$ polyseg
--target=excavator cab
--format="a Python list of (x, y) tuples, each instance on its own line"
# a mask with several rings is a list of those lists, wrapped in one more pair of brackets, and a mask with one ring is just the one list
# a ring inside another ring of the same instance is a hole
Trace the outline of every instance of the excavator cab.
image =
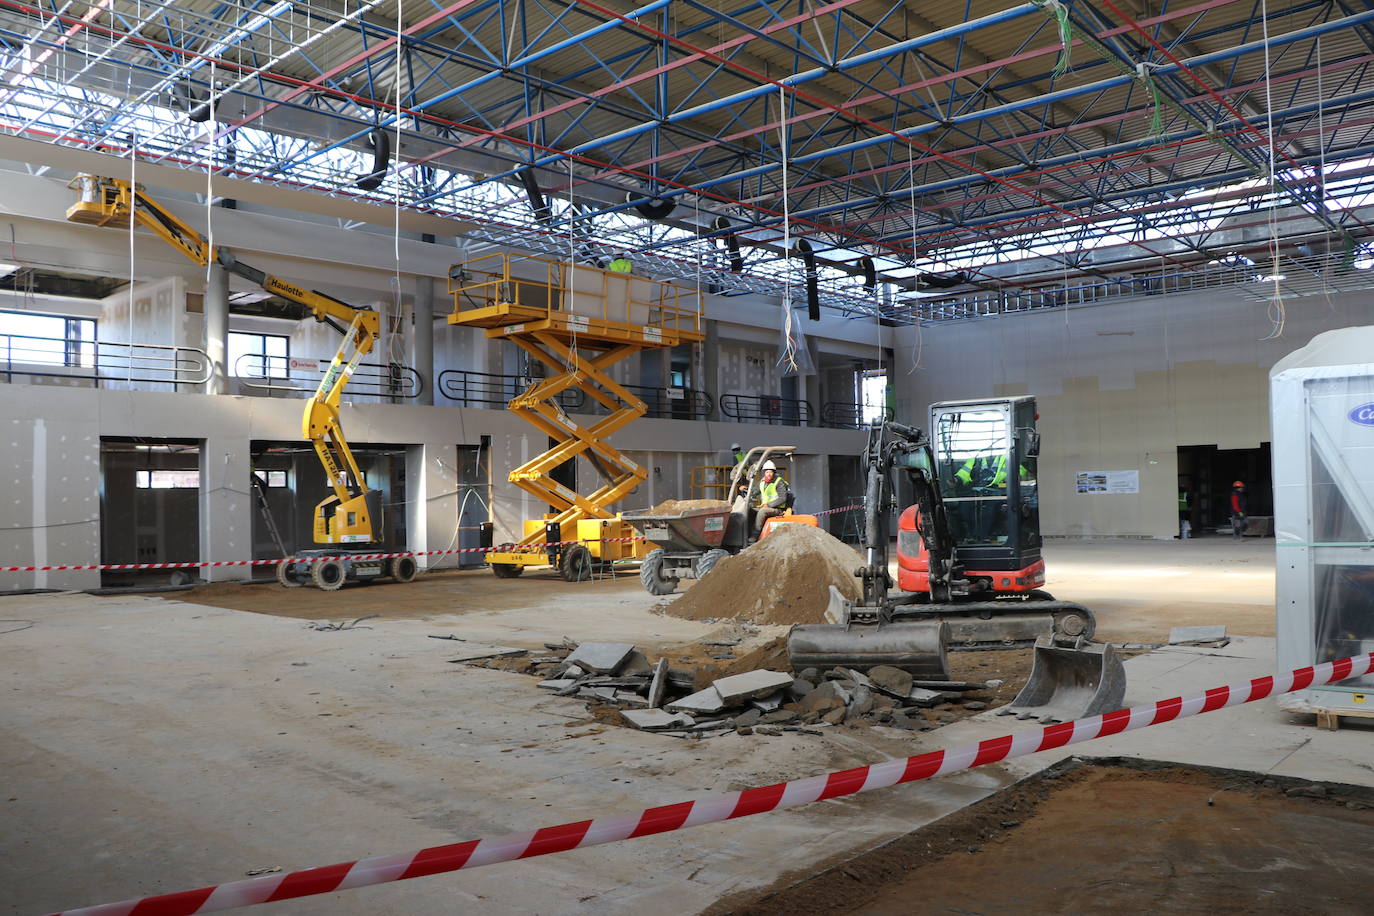
[[(931, 446), (936, 465), (936, 478), (949, 530), (972, 595), (994, 596), (1029, 593), (1045, 584), (1045, 568), (1041, 553), (1037, 472), (1039, 448), (1034, 397), (1019, 397), (977, 401), (940, 402), (931, 407)], [(898, 588), (906, 592), (929, 593), (929, 559), (920, 531), (919, 507), (913, 503), (898, 517)]]

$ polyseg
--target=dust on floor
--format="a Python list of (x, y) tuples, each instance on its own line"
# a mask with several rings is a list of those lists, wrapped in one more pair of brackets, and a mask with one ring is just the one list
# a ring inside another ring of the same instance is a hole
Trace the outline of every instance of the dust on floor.
[(516, 580), (498, 579), (488, 569), (427, 571), (407, 585), (387, 582), (348, 584), (336, 591), (327, 592), (311, 587), (286, 588), (274, 581), (250, 583), (216, 583), (166, 595), (172, 600), (284, 617), (318, 620), (354, 619), (367, 615), (401, 619), (427, 619), (437, 616), (532, 607), (556, 597), (566, 597), (573, 588), (590, 603), (611, 594), (644, 592), (633, 570), (615, 577), (570, 584), (552, 570), (528, 571)]

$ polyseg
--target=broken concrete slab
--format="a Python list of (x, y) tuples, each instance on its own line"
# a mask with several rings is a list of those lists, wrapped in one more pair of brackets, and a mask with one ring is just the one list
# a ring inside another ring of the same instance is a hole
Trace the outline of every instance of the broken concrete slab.
[(871, 668), (867, 673), (867, 677), (874, 687), (895, 696), (902, 697), (909, 695), (913, 684), (913, 677), (911, 673), (891, 666), (882, 665)]
[(798, 713), (794, 711), (780, 709), (763, 714), (759, 721), (763, 724), (769, 725), (774, 724), (780, 724), (794, 722), (800, 717)]
[(617, 672), (621, 677), (648, 677), (652, 676), (654, 669), (642, 652), (634, 650), (629, 655)]
[(835, 725), (843, 723), (846, 717), (846, 710), (843, 706), (825, 713), (821, 718), (821, 721), (828, 724)]
[(912, 705), (923, 707), (932, 707), (946, 700), (947, 696), (944, 692), (928, 690), (921, 688), (911, 688), (905, 700)]
[(800, 699), (814, 690), (815, 686), (810, 682), (800, 678), (796, 678), (786, 690), (787, 695), (793, 700)]
[(847, 705), (852, 697), (850, 689), (844, 687), (837, 680), (829, 680), (821, 684), (799, 702), (837, 700)]
[(629, 709), (620, 711), (621, 718), (632, 726), (642, 730), (655, 730), (669, 728), (681, 728), (690, 727), (695, 724), (694, 719), (689, 715), (682, 713), (671, 713), (657, 709), (646, 709), (642, 710)]
[(634, 644), (596, 642), (582, 643), (567, 658), (565, 662), (578, 665), (590, 671), (602, 674), (612, 674), (618, 672), (635, 650)]
[(491, 658), (524, 655), (528, 650), (517, 648), (478, 644), (467, 644), (459, 650), (459, 654), (446, 660), (454, 663)]
[(734, 721), (737, 727), (748, 727), (757, 724), (761, 721), (763, 714), (759, 709), (755, 708), (747, 711), (736, 717)]
[(633, 691), (629, 691), (621, 689), (615, 691), (614, 702), (621, 706), (648, 707), (648, 702), (646, 698)]
[(757, 697), (761, 697), (778, 691), (790, 685), (793, 680), (791, 674), (766, 670), (752, 671), (715, 680), (713, 685), (727, 705), (733, 705)]
[(537, 684), (538, 687), (545, 689), (557, 691), (574, 685), (578, 682), (574, 679), (562, 678), (542, 681)]
[(683, 698), (667, 704), (667, 709), (671, 711), (707, 714), (719, 712), (726, 705), (715, 687), (711, 686)]
[(661, 707), (667, 686), (669, 669), (668, 664), (668, 658), (660, 658), (654, 669), (648, 693), (648, 705), (652, 708)]
[(777, 709), (782, 705), (783, 699), (783, 692), (778, 692), (765, 697), (760, 697), (749, 700), (750, 705), (759, 710), (764, 712), (768, 712)]
[(1225, 625), (1206, 625), (1204, 626), (1193, 626), (1175, 627), (1171, 629), (1168, 641), (1168, 645), (1192, 645), (1219, 641), (1227, 638), (1227, 629)]

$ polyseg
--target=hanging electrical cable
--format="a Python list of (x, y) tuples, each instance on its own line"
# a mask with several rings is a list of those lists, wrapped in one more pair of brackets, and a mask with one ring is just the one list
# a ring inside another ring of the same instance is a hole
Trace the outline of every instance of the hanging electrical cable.
[(779, 84), (779, 126), (783, 223), (783, 242), (784, 260), (782, 305), (784, 314), (783, 325), (783, 344), (780, 362), (790, 372), (796, 372), (796, 342), (794, 334), (791, 295), (791, 244), (788, 159), (789, 155), (786, 86)]
[(1271, 340), (1282, 336), (1286, 320), (1286, 312), (1281, 284), (1280, 259), (1277, 215), (1278, 203), (1278, 186), (1276, 172), (1275, 142), (1272, 97), (1272, 85), (1268, 22), (1267, 0), (1261, 0), (1262, 38), (1266, 108), (1267, 153), (1269, 190), (1269, 208), (1268, 217), (1270, 232), (1271, 274), (1270, 278), (1273, 284), (1274, 296), (1269, 307), (1269, 315), (1272, 325), (1270, 333), (1261, 340)]

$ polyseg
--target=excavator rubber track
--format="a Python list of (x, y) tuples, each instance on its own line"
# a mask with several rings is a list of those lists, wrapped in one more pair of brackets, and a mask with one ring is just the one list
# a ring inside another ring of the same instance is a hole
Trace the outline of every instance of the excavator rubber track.
[[(943, 620), (948, 623), (949, 640), (948, 649), (952, 651), (991, 650), (1034, 647), (1040, 637), (1051, 636), (1065, 640), (1079, 639), (1092, 640), (1097, 622), (1092, 612), (1081, 604), (1057, 600), (1026, 600), (1003, 598), (976, 602), (896, 604), (891, 610), (893, 621)], [(851, 620), (858, 620), (863, 608), (853, 608)]]

